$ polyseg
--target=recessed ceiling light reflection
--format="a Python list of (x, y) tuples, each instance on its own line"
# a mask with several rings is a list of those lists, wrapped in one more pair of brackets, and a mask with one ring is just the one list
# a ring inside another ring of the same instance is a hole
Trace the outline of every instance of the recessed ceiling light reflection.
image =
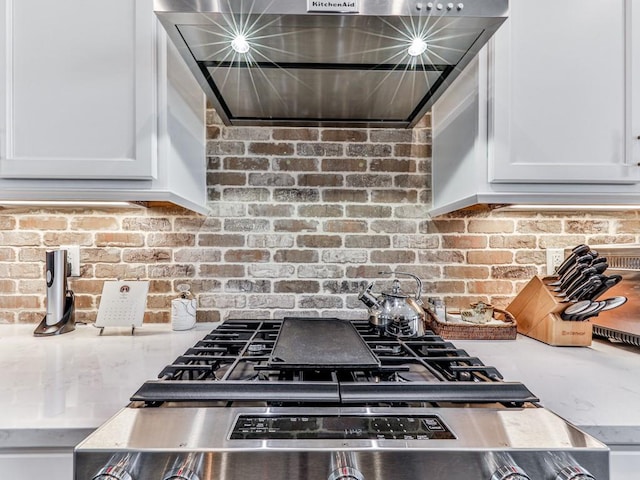
[(424, 53), (427, 49), (427, 43), (422, 38), (416, 37), (411, 42), (407, 52), (411, 56), (418, 56)]
[(244, 54), (248, 52), (250, 48), (248, 41), (244, 35), (239, 34), (232, 40), (231, 45), (232, 49), (237, 53)]

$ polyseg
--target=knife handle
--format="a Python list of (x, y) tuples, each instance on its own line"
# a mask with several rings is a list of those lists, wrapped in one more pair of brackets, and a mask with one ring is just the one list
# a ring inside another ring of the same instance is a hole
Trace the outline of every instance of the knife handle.
[(578, 276), (564, 289), (563, 289), (566, 295), (570, 294), (583, 283), (587, 281), (592, 275), (597, 274), (597, 270), (591, 266), (587, 268), (583, 269), (579, 276)]
[(594, 300), (602, 295), (611, 288), (616, 285), (622, 280), (622, 276), (618, 275), (612, 275), (606, 279), (598, 289), (591, 294), (589, 300)]
[(577, 263), (569, 270), (567, 272), (561, 281), (560, 286), (561, 289), (564, 290), (575, 281), (586, 268), (588, 268), (588, 258)]
[(601, 288), (603, 282), (600, 280), (596, 280), (591, 284), (586, 286), (580, 293), (575, 296), (575, 301), (587, 300), (593, 297), (593, 292)]
[(574, 264), (577, 257), (589, 251), (589, 247), (584, 244), (580, 244), (573, 248), (571, 253), (561, 264), (556, 270), (556, 275), (561, 276)]
[(599, 287), (602, 283), (600, 279), (592, 277), (587, 281), (580, 285), (572, 294), (565, 297), (565, 301), (578, 301), (586, 298), (585, 295), (588, 292), (592, 291), (593, 288)]

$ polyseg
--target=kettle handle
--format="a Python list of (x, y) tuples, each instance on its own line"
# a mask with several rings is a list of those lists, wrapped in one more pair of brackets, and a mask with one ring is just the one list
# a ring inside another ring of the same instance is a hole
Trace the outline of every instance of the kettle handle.
[(421, 296), (422, 288), (422, 283), (421, 279), (417, 276), (413, 274), (405, 272), (382, 271), (379, 272), (379, 274), (405, 275), (411, 277), (416, 281), (417, 285), (417, 291), (415, 295), (416, 302), (417, 301), (419, 301)]
[(377, 299), (371, 292), (373, 287), (374, 283), (373, 281), (359, 294), (358, 298), (368, 307), (371, 308), (379, 308), (380, 305)]

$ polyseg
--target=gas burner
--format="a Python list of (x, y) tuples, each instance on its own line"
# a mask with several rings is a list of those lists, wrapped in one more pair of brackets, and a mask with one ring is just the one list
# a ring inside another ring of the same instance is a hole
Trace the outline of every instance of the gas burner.
[(259, 356), (264, 355), (267, 351), (268, 353), (268, 348), (266, 345), (262, 344), (250, 344), (247, 348), (247, 354), (251, 356)]
[(408, 364), (402, 364), (397, 366), (398, 370), (391, 375), (390, 381), (401, 382), (428, 382), (439, 381), (438, 377), (429, 371), (425, 366), (418, 363), (410, 363)]
[(216, 380), (221, 382), (230, 381), (258, 381), (266, 378), (256, 367), (259, 363), (244, 361), (240, 362), (222, 365), (217, 369), (213, 373)]
[(372, 344), (371, 349), (375, 354), (379, 356), (384, 355), (402, 355), (402, 345), (398, 344), (390, 345)]

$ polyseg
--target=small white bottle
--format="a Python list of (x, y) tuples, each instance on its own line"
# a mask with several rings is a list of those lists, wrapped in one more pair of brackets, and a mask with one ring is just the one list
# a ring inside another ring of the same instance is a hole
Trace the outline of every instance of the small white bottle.
[(181, 284), (176, 287), (180, 293), (178, 298), (172, 300), (171, 321), (173, 330), (175, 331), (188, 330), (194, 327), (196, 322), (197, 304), (196, 299), (192, 298), (189, 285)]

